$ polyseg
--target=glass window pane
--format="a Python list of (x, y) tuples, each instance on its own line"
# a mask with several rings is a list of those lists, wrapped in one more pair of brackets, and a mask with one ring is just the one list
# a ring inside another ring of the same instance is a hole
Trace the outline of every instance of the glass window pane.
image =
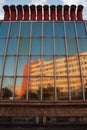
[(75, 37), (75, 31), (74, 22), (67, 22), (65, 23), (66, 31), (66, 36), (69, 37)]
[(25, 93), (27, 86), (27, 78), (23, 77), (24, 78), (16, 78), (16, 82), (15, 91), (15, 100), (22, 100), (20, 99), (26, 100), (26, 91)]
[(64, 36), (64, 23), (62, 22), (55, 22), (54, 24), (55, 36), (57, 37), (58, 36), (59, 37)]
[(45, 56), (42, 58), (44, 59), (43, 62), (43, 76), (54, 76), (54, 62), (53, 57)]
[(6, 39), (0, 39), (0, 55), (4, 55), (4, 53), (6, 45)]
[(41, 95), (40, 97), (41, 93), (41, 77), (33, 77), (35, 78), (30, 78), (29, 81), (29, 91), (28, 96), (29, 100), (40, 100)]
[(84, 78), (83, 76), (83, 83), (85, 91), (85, 94), (84, 92), (86, 101), (87, 99), (87, 74)]
[(56, 53), (55, 51), (56, 55), (65, 55), (65, 42), (63, 38), (56, 38), (55, 41), (55, 47)]
[(83, 55), (87, 53), (87, 39), (78, 39), (79, 43), (80, 53), (81, 54)]
[(40, 22), (32, 22), (32, 36), (35, 37), (40, 37), (42, 34), (42, 23)]
[(30, 29), (31, 23), (29, 22), (22, 22), (21, 27), (21, 36), (24, 37), (29, 37), (30, 35)]
[(14, 87), (14, 78), (3, 78), (3, 82), (2, 87), (3, 85), (2, 90), (2, 99), (5, 100), (12, 100), (13, 99)]
[(15, 65), (15, 55), (14, 57), (10, 56), (7, 56), (6, 59), (5, 68), (4, 72), (4, 76), (13, 76), (14, 75)]
[(20, 24), (19, 22), (12, 22), (11, 27), (10, 33), (10, 37), (15, 37), (19, 36), (19, 32)]
[(82, 98), (82, 92), (81, 79), (80, 77), (70, 77), (70, 84), (71, 96), (72, 100), (81, 100)]
[(0, 56), (0, 77), (2, 73), (2, 69), (3, 61), (3, 57)]
[(56, 77), (56, 81), (57, 95), (57, 99), (60, 100), (69, 100), (69, 96), (67, 95), (69, 95), (68, 86), (68, 77), (61, 76), (63, 77)]
[(43, 41), (43, 51), (44, 55), (53, 55), (54, 53), (54, 45), (53, 38), (44, 38)]
[(76, 41), (76, 39), (70, 38), (68, 38), (67, 41), (68, 53), (68, 55), (74, 55), (78, 53)]
[(78, 56), (74, 55), (76, 56), (70, 56), (69, 55), (68, 60), (69, 74), (71, 76), (80, 76), (80, 69)]
[(19, 54), (22, 55), (28, 55), (29, 53), (29, 45), (30, 39), (28, 38), (21, 38), (20, 41)]
[(87, 76), (87, 55), (82, 55), (80, 56), (81, 68), (82, 74), (83, 76)]
[(18, 60), (17, 73), (18, 76), (25, 76), (25, 74), (27, 63), (27, 57), (25, 56), (20, 56), (19, 55)]
[(43, 36), (47, 36), (52, 37), (53, 35), (53, 23), (49, 22), (44, 22), (43, 25)]
[(30, 66), (30, 76), (41, 76), (41, 75), (42, 71), (41, 73), (42, 60), (39, 59), (41, 58), (34, 56), (31, 57)]
[(41, 38), (32, 38), (31, 43), (31, 55), (40, 55), (41, 53)]
[(10, 22), (0, 22), (0, 37), (7, 37), (8, 35), (9, 23)]
[(55, 60), (56, 68), (55, 66), (56, 70), (56, 76), (67, 76), (67, 64), (66, 57), (64, 56), (57, 56)]
[(43, 100), (54, 100), (54, 78), (52, 77), (43, 77)]
[(11, 55), (15, 55), (17, 52), (18, 40), (19, 39), (11, 38), (10, 38), (8, 43), (7, 54)]
[(77, 31), (77, 35), (80, 37), (86, 37), (87, 36), (86, 32), (85, 23), (83, 22), (76, 22)]

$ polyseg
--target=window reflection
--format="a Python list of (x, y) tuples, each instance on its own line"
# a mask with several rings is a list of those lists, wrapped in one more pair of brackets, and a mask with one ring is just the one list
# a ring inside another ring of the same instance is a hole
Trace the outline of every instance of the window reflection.
[(85, 98), (87, 101), (87, 75), (83, 77), (83, 81), (85, 94)]
[(32, 36), (35, 37), (40, 37), (42, 34), (42, 23), (40, 22), (32, 22)]
[(53, 23), (51, 22), (44, 22), (43, 25), (43, 36), (50, 37), (54, 36), (53, 35)]
[(86, 37), (87, 36), (86, 32), (85, 23), (83, 22), (76, 22), (77, 34), (79, 37)]
[(87, 39), (79, 39), (81, 38), (78, 39), (79, 43), (80, 53), (82, 55), (86, 55), (87, 51)]
[(21, 37), (30, 37), (30, 32), (31, 26), (31, 22), (22, 22), (21, 27)]
[(54, 100), (54, 78), (52, 77), (43, 77), (43, 100)]
[(76, 39), (72, 38), (68, 38), (67, 41), (68, 53), (68, 55), (74, 55), (78, 53), (77, 46)]
[(43, 41), (43, 51), (44, 55), (53, 55), (54, 51), (54, 45), (53, 38), (44, 38)]
[(0, 77), (2, 75), (2, 71), (3, 61), (3, 56), (0, 56)]
[(26, 71), (25, 68), (25, 67), (27, 64), (27, 59), (28, 61), (27, 56), (20, 56), (19, 55), (18, 60), (17, 73), (18, 76), (23, 76), (25, 71)]
[(6, 44), (6, 39), (0, 39), (0, 55), (4, 55)]
[(81, 100), (82, 98), (82, 92), (81, 79), (80, 77), (70, 77), (70, 84), (71, 96), (72, 100)]
[(4, 72), (4, 76), (13, 76), (14, 75), (15, 67), (15, 55), (14, 57), (10, 56), (7, 56), (6, 59)]
[(3, 78), (2, 90), (1, 95), (2, 93), (2, 99), (5, 100), (12, 100), (13, 99), (14, 87), (14, 78)]
[(68, 57), (68, 61), (69, 75), (72, 76), (80, 76), (80, 69), (79, 60), (77, 55), (73, 55), (75, 56), (70, 56)]
[(29, 45), (30, 39), (28, 38), (21, 38), (20, 41), (19, 50), (19, 54), (22, 55), (28, 55), (29, 53)]
[(65, 55), (65, 43), (64, 38), (56, 38), (55, 41), (55, 51), (56, 55)]
[(19, 31), (20, 23), (18, 22), (12, 22), (11, 27), (10, 33), (10, 37), (15, 37), (19, 36)]
[(67, 22), (65, 23), (66, 31), (66, 36), (69, 37), (75, 37), (75, 33), (76, 35), (75, 30), (74, 23), (72, 22)]
[(8, 35), (9, 26), (9, 22), (0, 22), (0, 37), (7, 37)]
[(64, 23), (62, 22), (55, 22), (54, 24), (55, 36), (59, 37), (63, 37), (64, 35)]
[(83, 76), (87, 76), (87, 55), (81, 55), (80, 57), (80, 61), (81, 65), (82, 73)]
[(31, 55), (40, 55), (41, 53), (41, 39), (39, 38), (32, 38), (31, 41)]
[(55, 65), (56, 72), (56, 76), (67, 76), (67, 64), (66, 57), (64, 56), (56, 56), (55, 62), (56, 66)]
[(68, 86), (68, 77), (60, 76), (62, 77), (58, 76), (56, 77), (56, 81), (57, 95), (57, 99), (60, 100), (69, 100), (69, 95), (68, 97), (69, 93), (68, 89), (69, 91)]
[(7, 54), (10, 55), (16, 55), (17, 51), (18, 41), (18, 39), (14, 38), (10, 38), (8, 43)]

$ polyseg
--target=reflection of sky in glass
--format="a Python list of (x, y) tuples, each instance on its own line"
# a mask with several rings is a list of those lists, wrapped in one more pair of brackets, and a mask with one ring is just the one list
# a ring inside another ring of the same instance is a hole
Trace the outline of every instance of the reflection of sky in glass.
[(21, 87), (23, 79), (24, 78), (16, 78), (16, 87)]
[(4, 55), (5, 48), (6, 44), (6, 39), (0, 39), (0, 54), (3, 55)]
[(66, 36), (69, 37), (75, 37), (75, 30), (74, 23), (73, 22), (67, 23), (66, 21), (65, 25), (66, 29)]
[(22, 22), (21, 27), (21, 36), (25, 37), (29, 37), (30, 35), (30, 27), (31, 23), (29, 22)]
[(43, 36), (53, 36), (53, 23), (49, 22), (44, 22), (43, 27)]
[(77, 50), (76, 39), (72, 38), (68, 38), (67, 41), (68, 53), (70, 55), (72, 55), (77, 54)]
[(19, 54), (22, 55), (28, 55), (29, 53), (29, 40), (30, 42), (29, 38), (21, 38), (20, 41)]
[(60, 36), (58, 37), (64, 36), (64, 26), (63, 22), (55, 22), (54, 24), (55, 36)]
[(17, 75), (22, 76), (23, 74), (24, 65), (27, 64), (27, 57), (25, 56), (20, 56), (19, 55), (18, 60), (17, 73)]
[(80, 39), (78, 40), (79, 42), (80, 53), (85, 52), (87, 52), (87, 39)]
[(54, 49), (54, 45), (53, 38), (44, 38), (43, 41), (43, 51), (44, 55), (53, 55)]
[(10, 34), (10, 37), (17, 37), (19, 35), (19, 31), (20, 23), (18, 22), (12, 22)]
[(32, 25), (32, 36), (36, 37), (40, 37), (42, 34), (42, 23), (40, 22), (33, 22)]
[(56, 52), (55, 53), (59, 55), (65, 55), (65, 43), (64, 38), (56, 38), (55, 41), (55, 48)]
[(8, 34), (9, 22), (4, 22), (6, 23), (0, 23), (0, 37), (7, 37)]
[(3, 87), (13, 87), (14, 85), (14, 78), (4, 78), (3, 81)]
[(40, 55), (41, 49), (41, 38), (32, 38), (31, 43), (31, 55)]
[(3, 57), (0, 56), (0, 74), (1, 76), (2, 68)]
[(78, 36), (81, 37), (87, 37), (85, 26), (86, 25), (82, 22), (76, 22), (77, 32)]
[(7, 56), (6, 59), (5, 67), (4, 74), (6, 76), (13, 76), (14, 75), (15, 63), (15, 57), (9, 56)]
[(7, 54), (14, 55), (16, 55), (17, 51), (18, 41), (18, 39), (14, 38), (10, 38), (8, 44)]

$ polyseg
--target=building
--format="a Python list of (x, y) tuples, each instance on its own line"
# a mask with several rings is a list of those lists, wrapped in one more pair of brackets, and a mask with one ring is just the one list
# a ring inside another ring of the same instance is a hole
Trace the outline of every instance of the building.
[[(14, 105), (14, 101), (16, 103), (15, 107), (19, 106), (22, 112), (17, 113), (14, 109), (12, 111), (14, 114), (8, 112), (8, 116), (10, 115), (14, 117), (18, 116), (24, 116), (26, 115), (31, 116), (35, 116), (39, 123), (41, 118), (42, 124), (47, 122), (48, 117), (58, 119), (64, 117), (72, 118), (76, 119), (77, 118), (82, 121), (87, 119), (87, 113), (86, 115), (87, 105), (87, 46), (87, 20), (83, 20), (82, 14), (83, 6), (79, 5), (77, 8), (74, 4), (70, 6), (66, 5), (63, 7), (60, 5), (56, 6), (52, 5), (53, 6), (44, 5), (43, 7), (40, 5), (37, 6), (33, 5), (30, 6), (26, 5), (23, 6), (21, 5), (16, 6), (12, 5), (10, 6), (6, 5), (2, 8), (4, 8), (4, 20), (0, 21), (0, 84), (1, 88), (0, 93), (1, 104), (6, 103), (6, 104), (10, 103), (10, 105)], [(25, 104), (29, 108), (30, 112), (26, 109), (28, 108), (24, 109)], [(44, 105), (47, 109), (43, 108)], [(67, 109), (63, 109), (62, 106)], [(71, 111), (69, 107), (72, 107)], [(70, 111), (70, 114), (66, 111)], [(9, 109), (7, 104), (8, 111)], [(36, 107), (32, 106), (38, 106)]]

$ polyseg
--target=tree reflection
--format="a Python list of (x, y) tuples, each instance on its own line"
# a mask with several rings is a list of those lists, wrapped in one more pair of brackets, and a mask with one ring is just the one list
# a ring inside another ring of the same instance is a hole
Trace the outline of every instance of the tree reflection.
[(11, 91), (6, 87), (7, 88), (2, 88), (2, 98), (4, 99), (8, 99), (12, 98), (12, 94), (13, 95)]

